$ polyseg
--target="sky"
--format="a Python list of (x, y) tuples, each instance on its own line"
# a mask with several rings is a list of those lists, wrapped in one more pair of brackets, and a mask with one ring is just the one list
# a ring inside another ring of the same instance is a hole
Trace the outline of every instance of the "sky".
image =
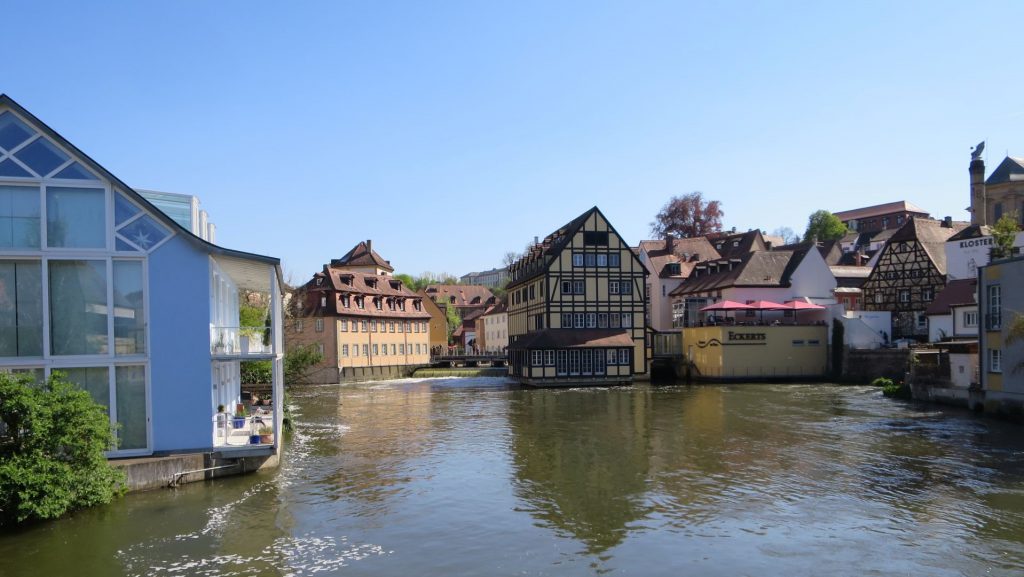
[(217, 226), (218, 245), (280, 258), (287, 277), (299, 284), (366, 238), (401, 273), (461, 274), (501, 266), (504, 253), (521, 250), (596, 204), (630, 245), (649, 237), (652, 218), (672, 196), (697, 191), (722, 203), (725, 228), (774, 230), (785, 226), (801, 234), (815, 209), (839, 211), (899, 200), (916, 203), (934, 216), (968, 220), (970, 148), (984, 139), (988, 173), (1007, 155), (1024, 156), (1024, 77), (1012, 65), (1021, 52), (1022, 2), (798, 2), (568, 1), (264, 2), (260, 1), (76, 2), (4, 0), (0, 89), (132, 187), (197, 195)]

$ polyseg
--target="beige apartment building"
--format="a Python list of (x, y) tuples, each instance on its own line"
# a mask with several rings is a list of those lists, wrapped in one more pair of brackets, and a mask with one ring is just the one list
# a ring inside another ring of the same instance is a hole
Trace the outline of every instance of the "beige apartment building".
[(315, 343), (324, 355), (324, 360), (312, 372), (312, 382), (329, 383), (353, 380), (409, 376), (414, 369), (430, 363), (430, 315), (424, 304), (424, 297), (412, 291), (393, 275), (394, 268), (372, 249), (372, 241), (368, 240), (358, 244), (342, 258), (333, 260), (299, 290), (295, 316), (286, 331), (287, 347)]

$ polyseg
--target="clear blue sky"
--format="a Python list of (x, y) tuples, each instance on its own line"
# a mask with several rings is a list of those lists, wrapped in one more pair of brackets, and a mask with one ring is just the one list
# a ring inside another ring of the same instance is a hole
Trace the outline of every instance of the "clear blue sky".
[(984, 138), (989, 171), (1007, 154), (1024, 156), (1024, 77), (1018, 72), (1024, 4), (1020, 2), (793, 2), (603, 2), (597, 1), (421, 2), (60, 2), (8, 0), (1, 7), (4, 54), (0, 70), (0, 92), (5, 92), (130, 185), (198, 195), (217, 226), (220, 245), (279, 257), (297, 283), (365, 238), (401, 272), (463, 273), (499, 266), (503, 256), (597, 204), (632, 245), (649, 235), (649, 221), (670, 196), (696, 190), (723, 202), (726, 227), (772, 229), (787, 226), (802, 234), (808, 214), (819, 208), (835, 211), (906, 199), (939, 216), (967, 219), (969, 148)]

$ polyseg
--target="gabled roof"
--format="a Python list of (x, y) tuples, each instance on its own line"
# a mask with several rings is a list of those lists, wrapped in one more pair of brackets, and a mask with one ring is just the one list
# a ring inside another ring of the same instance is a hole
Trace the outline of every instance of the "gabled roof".
[(944, 226), (944, 221), (913, 217), (892, 235), (885, 249), (897, 242), (911, 242), (916, 241), (926, 252), (940, 274), (946, 275), (946, 265), (945, 244), (948, 239), (968, 226), (967, 222), (952, 222), (950, 227)]
[(442, 306), (451, 304), (451, 297), (455, 298), (454, 306), (458, 308), (477, 307), (483, 308), (496, 302), (496, 298), (488, 287), (480, 285), (453, 285), (431, 284), (425, 287), (424, 292)]
[(286, 286), (280, 266), (280, 259), (272, 257), (225, 248), (205, 241), (182, 226), (139, 194), (135, 189), (125, 183), (11, 98), (6, 93), (0, 93), (0, 106), (6, 106), (30, 122), (46, 136), (68, 150), (89, 168), (109, 180), (134, 201), (145, 209), (153, 217), (179, 234), (193, 244), (212, 254), (259, 262), (274, 265), (279, 287), (281, 291)]
[(708, 265), (720, 268), (715, 272), (692, 274), (678, 287), (669, 294), (678, 295), (737, 287), (789, 287), (793, 273), (812, 248), (809, 244), (794, 250), (760, 251), (746, 254), (737, 259), (717, 261)]
[[(663, 278), (680, 277), (685, 278), (693, 267), (695, 262), (718, 259), (722, 257), (705, 237), (698, 237), (694, 238), (673, 239), (671, 251), (668, 250), (668, 240), (645, 240), (640, 242), (639, 247), (640, 251), (646, 253), (654, 273)], [(676, 274), (669, 270), (669, 265), (677, 262), (680, 266), (680, 272)]]
[(903, 212), (916, 213), (922, 216), (927, 216), (929, 213), (921, 207), (907, 201), (897, 201), (888, 203), (843, 211), (832, 213), (837, 217), (844, 222), (894, 213)]
[(719, 253), (721, 257), (726, 259), (733, 258), (752, 252), (766, 250), (767, 246), (759, 229), (755, 229), (741, 233), (728, 233), (712, 235), (708, 235), (708, 240)]
[(394, 271), (389, 262), (381, 257), (378, 253), (372, 249), (372, 240), (366, 240), (359, 243), (341, 258), (331, 260), (331, 267), (360, 266), (369, 266), (382, 268), (390, 272)]
[(977, 278), (950, 280), (945, 288), (937, 294), (926, 310), (926, 315), (945, 315), (950, 314), (952, 307), (970, 305), (976, 304), (976, 300)]
[[(409, 289), (398, 279), (391, 276), (368, 274), (364, 272), (354, 272), (325, 265), (323, 271), (315, 274), (305, 286), (306, 290), (318, 294), (306, 304), (305, 314), (312, 314), (319, 308), (319, 296), (328, 295), (328, 308), (330, 313), (358, 316), (379, 317), (377, 316), (412, 318), (426, 318), (430, 316), (425, 310), (416, 311), (414, 306), (407, 306), (404, 312), (397, 305), (394, 311), (384, 305), (390, 299), (397, 303), (403, 300), (410, 305), (414, 302), (423, 300), (422, 296)], [(352, 298), (359, 296), (365, 297), (364, 308), (360, 309), (350, 299), (348, 308), (341, 303), (340, 295), (348, 295)], [(378, 311), (373, 303), (373, 298), (382, 298), (382, 309)]]
[(997, 167), (991, 174), (985, 182), (986, 185), (991, 185), (1024, 180), (1024, 159), (1011, 157), (1007, 156)]
[[(621, 239), (624, 246), (628, 246), (611, 223), (596, 206), (594, 206), (547, 236), (541, 241), (530, 246), (524, 255), (509, 267), (509, 273), (514, 279), (508, 286), (514, 286), (543, 274), (556, 256), (560, 254), (573, 237), (592, 215), (599, 215), (606, 223), (610, 231)], [(642, 269), (648, 272), (646, 267), (639, 259), (637, 247), (631, 247), (630, 251)], [(526, 273), (519, 278), (515, 278), (517, 270), (527, 268)]]
[(991, 236), (990, 228), (986, 225), (973, 224), (963, 229), (949, 238), (947, 242), (959, 241), (989, 236)]

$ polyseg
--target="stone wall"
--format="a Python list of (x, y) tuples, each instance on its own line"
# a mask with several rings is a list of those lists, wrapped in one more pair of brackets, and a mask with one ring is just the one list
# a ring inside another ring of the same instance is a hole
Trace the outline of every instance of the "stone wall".
[(856, 349), (848, 349), (844, 352), (842, 380), (846, 382), (868, 384), (876, 378), (885, 377), (898, 381), (902, 381), (906, 378), (910, 349), (872, 349), (868, 350)]

